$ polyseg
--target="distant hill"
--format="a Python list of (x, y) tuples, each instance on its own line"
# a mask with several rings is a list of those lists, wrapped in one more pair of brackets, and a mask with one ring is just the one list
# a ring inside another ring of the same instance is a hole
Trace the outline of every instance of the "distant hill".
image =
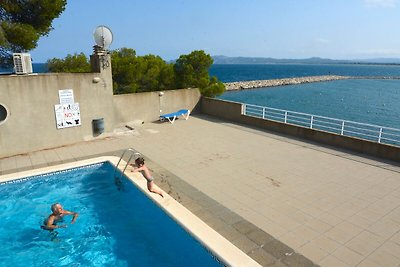
[(394, 58), (383, 58), (352, 60), (339, 60), (314, 57), (302, 59), (281, 59), (258, 57), (230, 57), (220, 55), (216, 56), (212, 56), (215, 64), (400, 64), (400, 59)]

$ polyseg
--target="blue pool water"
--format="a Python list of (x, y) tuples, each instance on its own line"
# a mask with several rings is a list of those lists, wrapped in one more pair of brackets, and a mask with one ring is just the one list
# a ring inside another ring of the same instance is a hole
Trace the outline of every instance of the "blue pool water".
[[(203, 247), (129, 181), (123, 176), (124, 191), (118, 191), (114, 183), (114, 167), (109, 163), (100, 163), (85, 167), (33, 177), (8, 183), (0, 183), (0, 241), (1, 245), (0, 256), (0, 266), (221, 266), (219, 262)], [(66, 210), (77, 211), (80, 215), (74, 224), (70, 224), (71, 216), (66, 216), (65, 223), (69, 227), (56, 230), (57, 236), (39, 228), (43, 221), (51, 212), (50, 205), (59, 201)]]

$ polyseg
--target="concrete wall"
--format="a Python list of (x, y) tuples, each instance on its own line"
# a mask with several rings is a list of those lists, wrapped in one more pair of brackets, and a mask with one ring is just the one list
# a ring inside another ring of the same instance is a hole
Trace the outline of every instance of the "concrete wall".
[[(0, 112), (0, 158), (48, 148), (57, 147), (91, 139), (102, 138), (113, 133), (115, 128), (128, 122), (138, 120), (148, 122), (158, 120), (160, 113), (173, 112), (183, 108), (196, 111), (201, 96), (197, 89), (189, 89), (164, 91), (162, 95), (156, 92), (121, 95), (113, 95), (111, 67), (99, 68), (100, 72), (79, 74), (63, 73), (32, 75), (0, 75), (0, 104), (6, 108), (8, 117), (3, 121), (4, 112)], [(72, 89), (74, 94), (74, 102), (79, 103), (81, 118), (81, 126), (57, 129), (54, 106), (60, 103), (59, 90)], [(97, 136), (93, 134), (92, 120), (104, 118), (104, 133)]]
[[(63, 145), (93, 138), (92, 129), (92, 119), (105, 118), (105, 131), (113, 130), (114, 118), (112, 96), (112, 85), (110, 77), (105, 74), (96, 73), (74, 74), (61, 73), (61, 74), (24, 75), (12, 76), (0, 76), (0, 104), (6, 107), (8, 111), (8, 116), (0, 125), (0, 157), (10, 155), (23, 153), (40, 149)], [(57, 129), (54, 109), (56, 104), (60, 103), (58, 92), (63, 89), (73, 89), (74, 99), (80, 105), (81, 119), (81, 126)], [(96, 83), (92, 82), (95, 77), (101, 79)]]
[(201, 103), (201, 111), (206, 114), (228, 120), (277, 132), (325, 144), (347, 149), (357, 152), (382, 158), (396, 161), (400, 161), (400, 148), (394, 146), (382, 144), (350, 137), (343, 136), (331, 133), (297, 126), (258, 118), (251, 117), (243, 115), (242, 108), (242, 104), (234, 102), (208, 98), (202, 98)]
[(120, 123), (130, 122), (136, 120), (147, 122), (155, 121), (159, 119), (160, 114), (164, 114), (174, 112), (180, 109), (189, 109), (194, 112), (200, 109), (197, 106), (199, 105), (201, 95), (198, 89), (182, 89), (180, 90), (170, 90), (159, 92), (148, 92), (132, 94), (116, 95), (113, 97), (116, 120)]

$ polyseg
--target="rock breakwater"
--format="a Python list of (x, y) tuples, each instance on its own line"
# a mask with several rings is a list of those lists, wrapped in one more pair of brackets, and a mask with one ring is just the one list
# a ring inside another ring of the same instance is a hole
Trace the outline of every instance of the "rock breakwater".
[(349, 76), (326, 75), (324, 76), (309, 76), (305, 77), (285, 78), (281, 79), (261, 80), (246, 81), (234, 82), (224, 83), (227, 91), (232, 90), (240, 90), (257, 88), (268, 87), (298, 84), (315, 82), (328, 81), (346, 79), (354, 78)]

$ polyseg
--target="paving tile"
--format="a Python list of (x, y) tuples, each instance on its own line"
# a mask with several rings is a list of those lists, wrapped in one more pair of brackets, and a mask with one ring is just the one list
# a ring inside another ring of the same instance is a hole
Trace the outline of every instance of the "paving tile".
[(219, 233), (227, 239), (227, 240), (232, 241), (241, 237), (243, 234), (238, 231), (234, 228), (228, 225), (229, 226), (227, 226), (223, 228), (218, 230)]
[(254, 225), (248, 222), (248, 221), (243, 220), (231, 225), (236, 229), (241, 233), (244, 234), (247, 234), (255, 229)]
[(308, 240), (304, 239), (300, 239), (295, 232), (289, 232), (285, 234), (280, 236), (279, 239), (281, 241), (290, 247), (296, 250), (308, 242)]
[(246, 253), (248, 253), (259, 247), (258, 245), (249, 239), (245, 236), (242, 236), (230, 242), (234, 243), (233, 244)]
[(390, 238), (390, 240), (398, 244), (400, 244), (400, 232), (398, 232)]
[(363, 229), (359, 227), (348, 222), (340, 222), (342, 223), (338, 224), (331, 229), (324, 233), (324, 235), (342, 244), (344, 244), (348, 241), (352, 239), (356, 236), (363, 231)]
[(346, 221), (358, 226), (364, 229), (366, 229), (372, 225), (376, 221), (371, 218), (367, 218), (359, 215), (360, 214), (356, 214), (350, 217), (346, 218)]
[(271, 221), (265, 221), (257, 224), (259, 227), (276, 238), (277, 238), (290, 231), (284, 228), (280, 225)]
[(34, 166), (39, 165), (43, 165), (43, 164), (47, 165), (46, 160), (43, 155), (42, 153), (38, 152), (32, 152), (34, 153), (29, 153), (29, 156), (31, 160), (32, 165)]
[[(400, 207), (398, 208), (397, 208), (385, 216), (385, 219), (389, 219), (395, 222), (396, 223), (400, 224)], [(400, 202), (400, 199), (399, 200)]]
[(16, 161), (15, 157), (7, 157), (9, 158), (5, 158), (1, 159), (1, 164), (2, 172), (4, 172), (10, 170), (15, 170), (17, 167)]
[(329, 238), (324, 236), (320, 236), (315, 239), (311, 240), (309, 243), (329, 253), (331, 253), (338, 249), (338, 248), (343, 245)]
[(332, 253), (332, 255), (351, 266), (355, 266), (361, 262), (364, 258), (365, 257), (361, 255), (350, 249), (346, 247), (342, 246)]
[(260, 229), (255, 229), (246, 234), (247, 237), (258, 245), (260, 246), (264, 245), (269, 242), (273, 240), (274, 238), (270, 235), (266, 233)]
[(385, 239), (389, 238), (397, 232), (398, 232), (399, 228), (400, 228), (400, 224), (397, 223), (391, 220), (380, 220), (378, 221), (366, 229), (369, 231), (375, 234), (380, 236)]
[(392, 255), (398, 258), (399, 260), (399, 266), (400, 264), (400, 244), (395, 242), (389, 241), (387, 242), (385, 242), (379, 249)]
[(369, 242), (362, 238), (356, 237), (354, 238), (345, 244), (345, 246), (353, 251), (357, 252), (359, 254), (364, 256), (365, 257), (367, 256), (375, 250), (382, 245), (378, 242)]
[(185, 207), (191, 211), (191, 212), (196, 214), (196, 213), (201, 211), (204, 210), (203, 206), (202, 206), (196, 202), (190, 199), (190, 201), (187, 201), (183, 203)]
[(226, 209), (226, 210), (219, 213), (218, 214), (218, 215), (221, 219), (222, 220), (226, 222), (226, 223), (231, 225), (236, 223), (242, 220), (242, 218), (235, 213), (228, 209)]
[(323, 222), (328, 224), (332, 226), (338, 225), (340, 223), (344, 221), (344, 220), (338, 217), (333, 215), (328, 212), (328, 213), (321, 214), (321, 215), (317, 217), (317, 218)]
[(351, 266), (347, 264), (335, 257), (335, 256), (330, 255), (326, 257), (321, 261), (319, 262), (320, 266), (327, 267), (349, 267)]
[(196, 216), (205, 221), (208, 219), (212, 218), (214, 215), (210, 212), (207, 210), (206, 211), (203, 207), (203, 209), (200, 209), (192, 212), (196, 215)]
[(312, 267), (317, 266), (315, 263), (301, 255), (296, 253), (293, 253), (293, 254), (282, 259), (281, 261), (289, 266), (306, 267)]
[(265, 250), (265, 251), (273, 256), (278, 259), (282, 259), (295, 252), (294, 251), (294, 250), (289, 247), (281, 242), (277, 240), (272, 240), (263, 246), (263, 250)]
[(54, 150), (52, 150), (48, 149), (50, 150), (43, 150), (42, 153), (46, 161), (46, 163), (54, 165), (57, 165), (62, 163), (62, 161)]
[(390, 267), (398, 267), (400, 264), (400, 258), (396, 257), (382, 249), (378, 249), (368, 256), (367, 259), (377, 263), (381, 265), (381, 266)]
[(357, 267), (382, 267), (382, 265), (381, 264), (368, 259), (366, 259), (364, 260), (357, 265)]
[(309, 242), (302, 246), (297, 249), (298, 252), (304, 255), (308, 255), (306, 256), (311, 260), (316, 263), (320, 262), (322, 259), (329, 255), (329, 253), (322, 249), (314, 243)]
[(293, 231), (299, 239), (305, 240), (305, 241), (309, 242), (309, 241), (314, 239), (320, 236), (320, 234), (312, 229), (306, 226), (300, 226)]
[(270, 265), (267, 266), (269, 267), (287, 267), (287, 264), (284, 263), (279, 261), (276, 261)]
[(32, 163), (30, 159), (29, 155), (25, 155), (21, 156), (17, 156), (15, 159), (17, 168), (20, 169), (24, 169), (22, 168), (28, 169), (32, 169)]
[(322, 221), (318, 219), (313, 219), (304, 225), (315, 231), (319, 233), (323, 233), (326, 232), (332, 228), (332, 225), (329, 224)]
[(211, 217), (204, 221), (209, 225), (209, 226), (218, 231), (219, 230), (225, 227), (226, 227), (226, 223), (224, 222), (220, 219), (215, 217)]
[(277, 261), (277, 259), (262, 249), (260, 248), (258, 248), (247, 254), (257, 262), (263, 266), (270, 266)]

